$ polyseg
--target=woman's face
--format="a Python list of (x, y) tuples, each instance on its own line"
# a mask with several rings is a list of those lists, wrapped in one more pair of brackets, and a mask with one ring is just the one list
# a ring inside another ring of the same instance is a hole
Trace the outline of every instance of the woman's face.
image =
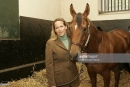
[(54, 23), (55, 29), (55, 31), (58, 36), (62, 36), (66, 34), (66, 32), (67, 26), (64, 25), (62, 21), (57, 21)]

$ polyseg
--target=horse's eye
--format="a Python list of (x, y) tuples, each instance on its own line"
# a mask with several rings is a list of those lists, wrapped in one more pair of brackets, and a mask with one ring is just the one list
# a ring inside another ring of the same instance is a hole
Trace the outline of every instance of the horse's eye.
[(86, 27), (85, 29), (84, 27), (83, 32), (86, 31)]
[(73, 28), (69, 27), (69, 31), (72, 31), (72, 29)]

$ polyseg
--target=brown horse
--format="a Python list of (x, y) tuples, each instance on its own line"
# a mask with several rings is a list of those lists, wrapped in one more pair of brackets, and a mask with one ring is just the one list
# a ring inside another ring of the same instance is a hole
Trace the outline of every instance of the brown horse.
[[(70, 35), (72, 42), (71, 48), (70, 50), (70, 54), (72, 58), (76, 58), (78, 53), (79, 55), (82, 51), (82, 50), (87, 53), (130, 53), (130, 37), (129, 33), (123, 30), (117, 29), (111, 31), (106, 33), (107, 32), (102, 31), (97, 29), (94, 25), (88, 18), (89, 12), (90, 12), (90, 8), (88, 4), (86, 6), (84, 13), (76, 13), (74, 9), (72, 3), (70, 7), (70, 12), (73, 18), (70, 24)], [(96, 82), (97, 78), (96, 77), (97, 73), (102, 75), (103, 77), (104, 83), (104, 87), (109, 87), (110, 83), (110, 71), (112, 70), (114, 71), (115, 79), (115, 87), (118, 87), (120, 74), (119, 69), (119, 67), (117, 63), (85, 63), (85, 64), (87, 68), (90, 79), (91, 79), (92, 87), (96, 87)]]

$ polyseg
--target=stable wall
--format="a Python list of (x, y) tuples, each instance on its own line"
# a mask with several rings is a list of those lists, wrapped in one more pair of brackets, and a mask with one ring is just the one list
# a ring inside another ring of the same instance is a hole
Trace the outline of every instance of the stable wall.
[(22, 16), (30, 17), (35, 18), (49, 20), (53, 20), (58, 17), (60, 17), (60, 1), (62, 0), (19, 0), (19, 15)]
[(100, 3), (101, 0), (81, 0), (83, 1), (79, 0), (61, 0), (61, 18), (62, 16), (65, 20), (70, 21), (72, 20), (72, 18), (70, 14), (70, 9), (69, 11), (70, 7), (71, 3), (72, 3), (74, 8), (76, 12), (80, 12), (83, 13), (85, 9), (87, 2), (90, 6), (90, 13), (88, 17), (90, 18), (90, 20), (94, 21), (107, 20), (111, 20), (126, 19), (130, 19), (130, 11), (120, 12), (113, 12), (109, 13), (99, 14), (100, 6), (101, 6)]
[(66, 21), (70, 22), (72, 18), (70, 14), (70, 9), (69, 11), (70, 7), (71, 3), (72, 3), (76, 12), (82, 12), (80, 13), (84, 12), (85, 8), (87, 3), (89, 3), (90, 7), (90, 13), (88, 17), (93, 21), (105, 20), (109, 20), (126, 19), (130, 19), (130, 11), (120, 12), (113, 12), (109, 13), (99, 14), (100, 6), (101, 6), (100, 3), (101, 0), (81, 0), (83, 1), (79, 0), (36, 0), (38, 1), (34, 0), (19, 0), (19, 14), (20, 16), (24, 16), (29, 17), (42, 19), (49, 20), (54, 20), (56, 18), (61, 17), (65, 19)]
[[(66, 21), (70, 21), (71, 17), (69, 10), (70, 4), (73, 3), (74, 7), (77, 12), (83, 12), (85, 8), (86, 2), (87, 4), (86, 0), (81, 0), (83, 1), (78, 0), (74, 1), (76, 0), (19, 0), (19, 15), (22, 16), (34, 18), (49, 20), (54, 20), (55, 18), (62, 17), (66, 19), (68, 20)], [(91, 1), (87, 3), (93, 2), (90, 0)], [(94, 0), (96, 1), (98, 0)]]
[[(45, 48), (46, 42), (49, 38), (50, 37), (51, 27), (52, 21), (49, 20), (54, 20), (55, 18), (60, 16), (59, 0), (55, 0), (58, 2), (54, 2), (54, 0), (50, 0), (49, 1), (45, 0), (23, 0), (19, 0), (19, 8), (20, 32), (20, 39), (18, 40), (0, 40), (0, 60), (1, 58), (0, 65), (0, 82), (4, 81), (4, 82), (18, 79), (27, 77), (32, 75), (33, 71), (38, 71), (46, 67), (44, 62), (45, 58)], [(48, 7), (51, 6), (51, 8)]]

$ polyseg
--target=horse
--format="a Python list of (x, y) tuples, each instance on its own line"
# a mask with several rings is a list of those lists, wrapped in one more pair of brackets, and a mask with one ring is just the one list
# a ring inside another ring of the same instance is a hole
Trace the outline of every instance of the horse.
[[(70, 56), (75, 60), (78, 56), (78, 54), (82, 53), (82, 51), (86, 53), (130, 53), (130, 34), (127, 32), (121, 29), (115, 29), (108, 32), (105, 32), (97, 29), (94, 25), (90, 20), (88, 17), (88, 16), (90, 12), (90, 7), (88, 3), (86, 5), (85, 11), (82, 13), (76, 13), (73, 7), (73, 4), (70, 5), (70, 13), (72, 17), (72, 21), (70, 22), (70, 26), (69, 30), (70, 34), (70, 38), (72, 42), (70, 49)], [(96, 87), (96, 83), (97, 79), (96, 77), (98, 73), (99, 74), (103, 77), (104, 83), (104, 87), (109, 87), (110, 83), (110, 71), (113, 70), (115, 79), (115, 87), (118, 87), (120, 75), (119, 66), (119, 64), (114, 62), (110, 63), (112, 62), (99, 63), (95, 63), (91, 62), (93, 63), (84, 63), (87, 68), (88, 73), (91, 81), (92, 87)]]

